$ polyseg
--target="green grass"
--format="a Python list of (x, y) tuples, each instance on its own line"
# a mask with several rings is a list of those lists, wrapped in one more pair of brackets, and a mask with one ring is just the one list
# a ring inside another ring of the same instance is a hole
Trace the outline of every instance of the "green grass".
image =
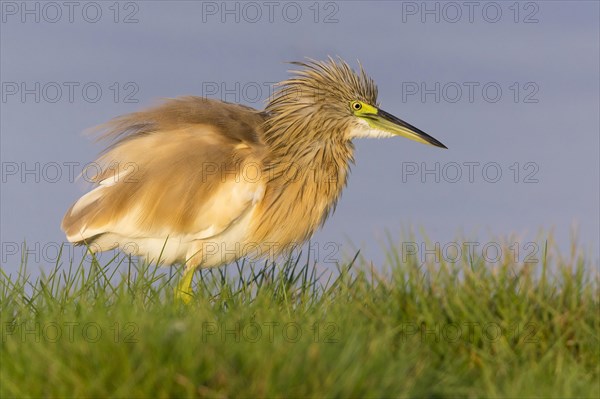
[(458, 397), (599, 397), (599, 337), (600, 325), (597, 265), (575, 251), (563, 258), (552, 248), (543, 248), (539, 261), (522, 264), (505, 259), (491, 265), (480, 257), (466, 256), (453, 264), (441, 259), (406, 258), (398, 248), (389, 251), (386, 271), (368, 266), (359, 259), (337, 268), (316, 265), (309, 259), (299, 258), (264, 267), (241, 265), (198, 273), (194, 280), (196, 296), (188, 307), (174, 301), (173, 290), (181, 274), (127, 260), (101, 265), (94, 261), (78, 265), (58, 263), (38, 279), (29, 279), (24, 263), (15, 277), (2, 272), (0, 288), (2, 334), (0, 397), (422, 397), (435, 398)]

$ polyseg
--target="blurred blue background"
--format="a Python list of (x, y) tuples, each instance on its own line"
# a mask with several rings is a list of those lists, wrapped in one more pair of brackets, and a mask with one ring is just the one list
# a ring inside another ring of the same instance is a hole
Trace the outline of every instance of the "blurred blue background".
[[(329, 2), (226, 2), (158, 1), (112, 2), (3, 2), (0, 33), (2, 98), (0, 115), (2, 176), (1, 205), (2, 268), (11, 273), (18, 269), (24, 240), (30, 248), (28, 265), (49, 268), (64, 237), (58, 225), (66, 209), (89, 188), (84, 182), (72, 180), (103, 148), (80, 132), (114, 117), (155, 103), (161, 98), (185, 95), (203, 95), (262, 108), (271, 91), (270, 85), (287, 77), (288, 61), (339, 55), (355, 67), (358, 59), (378, 84), (382, 108), (414, 124), (449, 146), (445, 151), (403, 139), (357, 140), (356, 162), (349, 183), (334, 214), (313, 238), (313, 257), (322, 264), (352, 256), (357, 248), (365, 259), (381, 266), (386, 232), (396, 242), (402, 239), (402, 232), (422, 229), (432, 242), (447, 246), (461, 236), (480, 243), (479, 249), (498, 238), (510, 236), (520, 250), (519, 261), (536, 245), (539, 258), (546, 236), (539, 231), (553, 231), (558, 244), (567, 251), (574, 231), (594, 261), (598, 259), (599, 225), (599, 57), (599, 3), (586, 1), (502, 2), (420, 2), (373, 1)], [(66, 246), (65, 253), (76, 258), (82, 251)]]

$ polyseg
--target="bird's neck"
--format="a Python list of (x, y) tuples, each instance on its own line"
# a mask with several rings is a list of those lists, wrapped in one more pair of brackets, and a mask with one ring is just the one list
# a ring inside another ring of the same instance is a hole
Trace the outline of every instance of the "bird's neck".
[(316, 202), (326, 199), (331, 200), (337, 199), (346, 182), (350, 169), (350, 165), (354, 160), (354, 147), (350, 141), (344, 140), (337, 141), (333, 140), (315, 141), (309, 145), (304, 145), (298, 148), (289, 147), (284, 151), (274, 151), (267, 163), (269, 171), (270, 181), (282, 190), (297, 190), (305, 192), (315, 189), (314, 195), (306, 198)]
[(270, 220), (263, 226), (257, 226), (257, 236), (267, 241), (276, 238), (281, 249), (304, 242), (325, 220), (334, 209), (342, 190), (346, 183), (353, 157), (353, 146), (351, 142), (341, 139), (340, 134), (327, 139), (313, 141), (308, 145), (273, 148), (266, 160), (265, 165), (268, 178), (265, 194), (259, 210), (263, 215), (263, 220)]

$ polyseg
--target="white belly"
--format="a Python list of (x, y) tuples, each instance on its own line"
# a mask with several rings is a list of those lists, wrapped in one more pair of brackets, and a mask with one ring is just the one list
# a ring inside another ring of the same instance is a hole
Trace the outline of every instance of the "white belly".
[(190, 266), (199, 266), (203, 268), (216, 267), (232, 262), (256, 248), (253, 243), (248, 242), (248, 229), (255, 206), (253, 206), (225, 230), (219, 234), (207, 237), (207, 232), (203, 231), (193, 235), (166, 237), (154, 237), (130, 238), (114, 233), (106, 233), (99, 237), (90, 247), (93, 252), (98, 252), (118, 248), (127, 254), (140, 256), (152, 263), (159, 263), (163, 265), (169, 265), (175, 263), (186, 263)]

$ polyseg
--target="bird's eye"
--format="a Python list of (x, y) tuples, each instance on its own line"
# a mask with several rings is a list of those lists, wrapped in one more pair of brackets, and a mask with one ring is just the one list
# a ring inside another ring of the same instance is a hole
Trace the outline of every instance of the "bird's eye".
[(351, 104), (351, 105), (354, 110), (360, 110), (362, 108), (362, 104), (360, 102), (356, 101)]

